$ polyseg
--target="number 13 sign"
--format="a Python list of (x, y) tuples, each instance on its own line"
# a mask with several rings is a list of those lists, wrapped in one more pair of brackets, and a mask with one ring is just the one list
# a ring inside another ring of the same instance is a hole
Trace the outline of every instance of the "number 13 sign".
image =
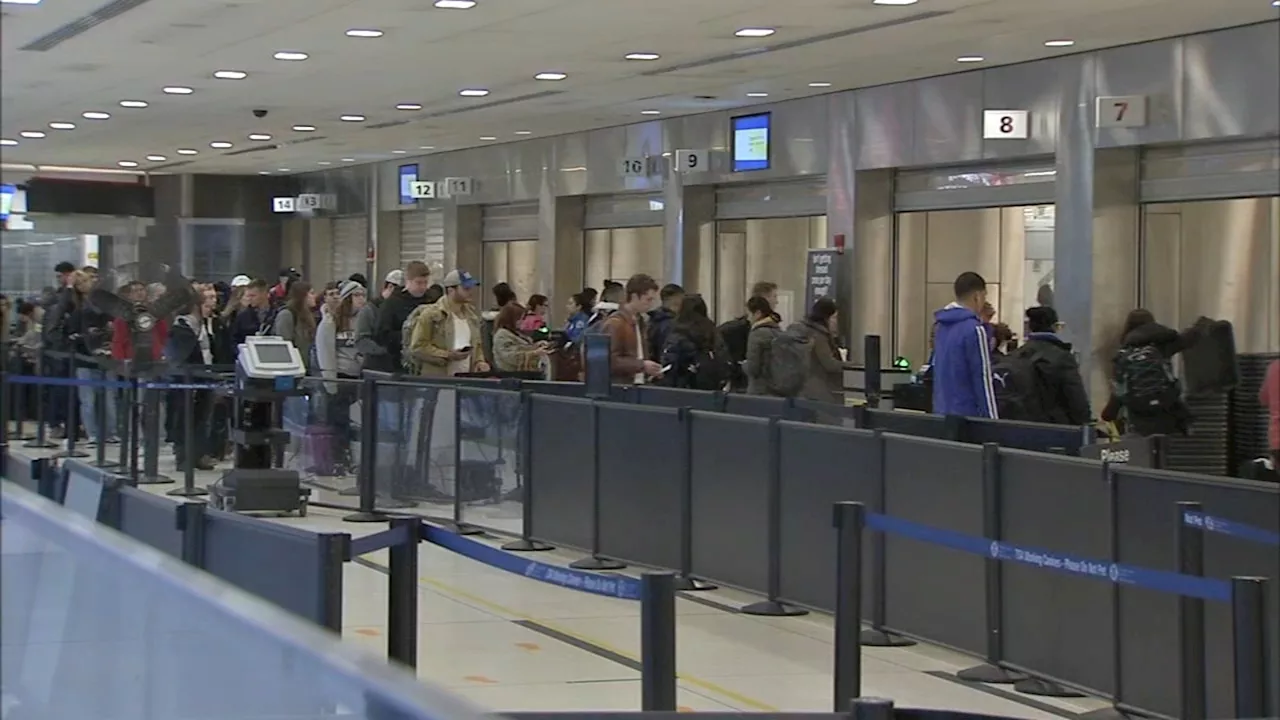
[(983, 117), (983, 139), (1027, 139), (1029, 135), (1029, 113), (1025, 110), (984, 110)]

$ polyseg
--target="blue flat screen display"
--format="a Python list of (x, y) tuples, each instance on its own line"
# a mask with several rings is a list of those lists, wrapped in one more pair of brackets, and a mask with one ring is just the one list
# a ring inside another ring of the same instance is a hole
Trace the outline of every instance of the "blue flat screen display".
[(410, 205), (415, 204), (416, 200), (412, 195), (412, 183), (417, 182), (418, 178), (418, 164), (408, 164), (399, 166), (398, 171), (399, 185), (400, 205)]
[(732, 118), (733, 151), (732, 160), (733, 172), (767, 170), (770, 166), (771, 115), (767, 113)]
[(13, 200), (16, 193), (16, 187), (9, 184), (0, 185), (0, 221), (6, 220), (12, 211)]

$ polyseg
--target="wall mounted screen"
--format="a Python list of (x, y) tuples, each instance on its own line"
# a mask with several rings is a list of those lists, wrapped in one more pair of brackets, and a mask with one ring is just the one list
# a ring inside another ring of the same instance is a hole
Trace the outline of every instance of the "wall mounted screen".
[(0, 187), (0, 221), (6, 220), (12, 211), (13, 200), (16, 193), (16, 186), (8, 184), (2, 184)]
[(418, 180), (418, 164), (407, 164), (399, 166), (398, 170), (400, 205), (413, 205), (416, 201), (412, 194), (412, 184)]
[(738, 117), (731, 119), (733, 140), (732, 171), (739, 172), (766, 170), (770, 168), (771, 115), (767, 113), (760, 114)]

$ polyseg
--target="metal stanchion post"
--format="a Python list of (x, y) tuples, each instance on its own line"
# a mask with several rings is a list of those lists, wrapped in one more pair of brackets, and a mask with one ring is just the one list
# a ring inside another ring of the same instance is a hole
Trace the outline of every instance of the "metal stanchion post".
[(534, 552), (551, 550), (554, 546), (531, 539), (533, 525), (532, 462), (532, 439), (533, 425), (532, 421), (533, 393), (529, 391), (521, 391), (520, 441), (519, 447), (520, 465), (523, 472), (521, 485), (522, 517), (521, 538), (503, 545), (501, 549), (512, 552)]
[(122, 439), (120, 463), (122, 468), (127, 468), (132, 484), (137, 486), (139, 477), (138, 458), (140, 439), (139, 398), (137, 377), (130, 377), (129, 385), (125, 390), (125, 398), (128, 415), (126, 419), (126, 438)]
[(1231, 581), (1232, 587), (1232, 606), (1235, 718), (1260, 718), (1266, 716), (1267, 694), (1267, 653), (1268, 635), (1266, 631), (1267, 616), (1266, 599), (1266, 579), (1258, 577), (1233, 577)]
[(361, 440), (359, 469), (357, 477), (357, 484), (359, 491), (359, 511), (344, 517), (344, 521), (362, 523), (386, 521), (387, 516), (374, 509), (377, 501), (376, 494), (375, 474), (377, 462), (378, 411), (379, 393), (376, 380), (372, 378), (365, 378), (362, 384)]
[(834, 505), (833, 524), (837, 531), (836, 586), (833, 712), (841, 712), (861, 694), (861, 612), (863, 565), (863, 540), (866, 517), (865, 505), (855, 502), (839, 502)]
[(590, 555), (570, 564), (570, 568), (593, 571), (609, 571), (623, 569), (627, 566), (623, 563), (600, 556), (601, 542), (601, 499), (600, 495), (601, 467), (599, 447), (600, 419), (600, 409), (598, 403), (593, 401), (592, 406), (592, 490), (591, 523), (592, 531)]
[[(34, 438), (24, 443), (23, 447), (30, 448), (48, 449), (56, 448), (57, 444), (48, 440), (46, 435), (45, 416), (45, 397), (48, 392), (48, 386), (41, 384), (37, 380), (36, 389), (36, 434)], [(43, 379), (45, 359), (43, 348), (38, 348), (36, 353), (35, 366), (35, 376)]]
[[(11, 363), (7, 347), (0, 349), (5, 355), (0, 360), (3, 364), (3, 380), (0, 380), (0, 446), (7, 448), (10, 434), (9, 424), (12, 413), (11, 402), (13, 394), (10, 389), (9, 377), (9, 368)], [(0, 322), (5, 321), (0, 317)]]
[(411, 668), (416, 667), (417, 651), (418, 617), (419, 557), (418, 546), (421, 536), (421, 519), (416, 517), (395, 518), (390, 521), (391, 527), (406, 527), (406, 541), (389, 547), (388, 626), (387, 657)]
[(68, 353), (68, 359), (71, 384), (68, 385), (66, 418), (66, 449), (54, 455), (55, 457), (76, 458), (89, 457), (89, 454), (76, 448), (80, 428), (79, 413), (79, 385), (75, 384), (76, 378), (76, 353)]
[(854, 700), (849, 708), (853, 720), (893, 720), (895, 716), (895, 708), (893, 700), (880, 698), (859, 698)]
[[(98, 435), (96, 439), (95, 456), (95, 467), (104, 468), (110, 465), (106, 459), (106, 440), (112, 436), (112, 431), (107, 426), (108, 413), (107, 408), (107, 396), (111, 389), (107, 388), (105, 382), (95, 389), (94, 397), (95, 397), (94, 407), (95, 423), (98, 429)], [(102, 370), (104, 381), (109, 376), (104, 364)]]
[(142, 403), (142, 419), (145, 436), (142, 444), (143, 456), (143, 466), (142, 473), (137, 479), (137, 484), (146, 485), (174, 483), (173, 479), (159, 473), (159, 455), (162, 430), (160, 426), (160, 401), (159, 390), (153, 387), (143, 387), (141, 391)]
[(205, 488), (195, 486), (195, 475), (196, 463), (202, 455), (202, 448), (197, 447), (195, 441), (195, 393), (189, 369), (184, 375), (185, 386), (182, 391), (183, 403), (182, 413), (184, 453), (183, 474), (183, 485), (167, 492), (168, 496), (183, 497), (196, 497), (209, 494)]
[[(1179, 676), (1181, 720), (1205, 720), (1208, 714), (1205, 635), (1205, 608), (1203, 599), (1180, 595), (1178, 599), (1180, 661)], [(1176, 506), (1177, 563), (1179, 573), (1202, 578), (1204, 570), (1203, 531), (1184, 522), (1184, 513), (1201, 513), (1202, 505), (1197, 502), (1179, 502)]]
[(641, 652), (642, 712), (673, 712), (677, 710), (676, 616), (675, 611), (675, 576), (670, 573), (645, 573), (641, 579)]

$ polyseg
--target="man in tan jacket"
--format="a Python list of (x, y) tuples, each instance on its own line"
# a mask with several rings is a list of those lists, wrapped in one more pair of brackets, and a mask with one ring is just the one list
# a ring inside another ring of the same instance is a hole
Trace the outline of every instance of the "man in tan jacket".
[(484, 355), (479, 315), (472, 303), (472, 291), (479, 284), (468, 272), (455, 270), (447, 274), (442, 283), (446, 293), (436, 303), (424, 306), (418, 311), (411, 338), (410, 354), (419, 370), (419, 375), (426, 377), (447, 377), (465, 373), (481, 373), (490, 371)]
[(661, 365), (654, 360), (646, 357), (647, 335), (643, 318), (658, 300), (658, 285), (652, 277), (646, 274), (636, 274), (628, 280), (624, 289), (624, 297), (618, 308), (601, 326), (601, 332), (609, 335), (611, 339), (610, 364), (613, 382), (625, 384), (641, 384), (652, 381), (662, 375)]

